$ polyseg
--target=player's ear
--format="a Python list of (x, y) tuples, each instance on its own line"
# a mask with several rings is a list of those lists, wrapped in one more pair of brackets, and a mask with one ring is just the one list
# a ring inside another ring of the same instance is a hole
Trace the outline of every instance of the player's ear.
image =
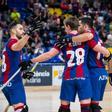
[(68, 28), (71, 29), (70, 25), (67, 25)]
[(88, 27), (85, 23), (84, 28), (86, 31), (88, 28)]
[(11, 29), (11, 33), (16, 34), (16, 29)]

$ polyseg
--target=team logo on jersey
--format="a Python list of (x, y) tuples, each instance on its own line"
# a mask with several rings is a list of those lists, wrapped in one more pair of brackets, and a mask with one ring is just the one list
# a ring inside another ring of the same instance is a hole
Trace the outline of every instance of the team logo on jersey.
[(107, 76), (103, 75), (102, 74), (99, 78), (99, 80), (107, 80), (109, 78)]
[[(12, 83), (10, 81), (7, 85), (7, 87), (11, 87), (12, 85)], [(0, 84), (0, 87), (4, 86), (2, 85), (4, 84)]]

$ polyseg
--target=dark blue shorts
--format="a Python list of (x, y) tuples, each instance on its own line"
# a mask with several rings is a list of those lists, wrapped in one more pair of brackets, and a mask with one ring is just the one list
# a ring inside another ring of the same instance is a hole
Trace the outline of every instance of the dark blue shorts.
[(108, 75), (105, 69), (103, 68), (93, 68), (95, 69), (90, 69), (90, 76), (92, 88), (92, 93), (93, 91), (92, 96), (92, 100), (97, 101), (101, 101), (103, 98), (104, 92), (106, 85), (108, 77)]
[(65, 100), (71, 102), (71, 101), (74, 102), (75, 100), (76, 95), (78, 92), (78, 96), (80, 101), (83, 100), (88, 99), (92, 97), (92, 92), (90, 80), (89, 78), (84, 78), (86, 79), (81, 79), (67, 80), (63, 80), (62, 82), (61, 89), (60, 98), (61, 100)]
[(22, 82), (16, 82), (14, 83), (10, 83), (10, 85), (5, 87), (2, 91), (3, 91), (4, 94), (10, 105), (19, 104), (17, 103), (22, 103), (26, 104), (26, 97), (24, 87)]

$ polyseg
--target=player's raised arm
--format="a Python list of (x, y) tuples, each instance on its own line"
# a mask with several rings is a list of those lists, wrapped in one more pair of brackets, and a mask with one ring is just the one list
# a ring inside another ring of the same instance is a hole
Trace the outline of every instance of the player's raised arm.
[(12, 45), (11, 49), (14, 51), (18, 51), (22, 50), (22, 49), (26, 44), (29, 38), (29, 36), (27, 35), (23, 35), (21, 39), (16, 42), (16, 43)]
[(9, 25), (9, 29), (11, 38), (8, 45), (11, 50), (14, 51), (19, 51), (24, 47), (27, 42), (29, 38), (29, 36), (28, 35), (24, 35), (24, 31), (25, 32), (22, 25), (14, 22), (13, 22)]
[(92, 33), (86, 32), (88, 33), (79, 34), (81, 35), (74, 36), (71, 38), (67, 38), (63, 37), (58, 40), (61, 42), (71, 43), (76, 42), (85, 42), (92, 39), (94, 37)]

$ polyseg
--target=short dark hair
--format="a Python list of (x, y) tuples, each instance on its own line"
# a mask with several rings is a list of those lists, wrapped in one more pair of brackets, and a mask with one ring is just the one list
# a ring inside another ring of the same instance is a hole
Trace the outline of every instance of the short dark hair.
[(80, 19), (82, 24), (87, 24), (91, 29), (93, 26), (93, 20), (89, 17), (83, 17), (79, 19), (79, 21)]
[(64, 20), (64, 23), (67, 27), (69, 25), (72, 30), (77, 30), (79, 25), (79, 22), (78, 18), (73, 16), (74, 17), (70, 17)]
[(20, 23), (13, 21), (8, 25), (8, 31), (11, 31), (12, 27), (13, 28), (18, 24)]

